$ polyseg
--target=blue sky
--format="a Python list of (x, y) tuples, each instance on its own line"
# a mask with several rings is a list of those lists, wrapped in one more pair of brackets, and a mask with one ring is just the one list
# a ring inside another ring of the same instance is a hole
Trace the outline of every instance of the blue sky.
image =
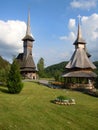
[(33, 37), (34, 35), (35, 40), (33, 48), (33, 55), (36, 65), (41, 56), (42, 57), (44, 58), (45, 64), (47, 66), (58, 63), (60, 62), (69, 60), (74, 50), (74, 48), (73, 43), (76, 38), (77, 32), (78, 17), (80, 14), (81, 18), (81, 24), (83, 37), (87, 43), (87, 46), (88, 50), (92, 55), (91, 61), (92, 60), (98, 60), (97, 56), (98, 46), (98, 0), (14, 0), (0, 0), (0, 51), (0, 55), (2, 56), (9, 61), (11, 61), (13, 56), (14, 55), (18, 56), (18, 53), (22, 51), (22, 43), (21, 39), (24, 37), (26, 28), (27, 17), (28, 13), (28, 9), (30, 9), (31, 23), (31, 30)]

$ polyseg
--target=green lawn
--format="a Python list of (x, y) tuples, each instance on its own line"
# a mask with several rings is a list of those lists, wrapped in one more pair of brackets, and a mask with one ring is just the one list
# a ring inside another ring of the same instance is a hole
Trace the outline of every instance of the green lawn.
[[(98, 98), (93, 97), (79, 92), (65, 90), (53, 89), (34, 83), (30, 82), (24, 82), (24, 87), (21, 93), (13, 95), (14, 94), (8, 94), (3, 90), (7, 88), (0, 87), (0, 130), (98, 130)], [(69, 106), (57, 105), (50, 102), (60, 95), (64, 96), (65, 95), (76, 100), (76, 105)]]

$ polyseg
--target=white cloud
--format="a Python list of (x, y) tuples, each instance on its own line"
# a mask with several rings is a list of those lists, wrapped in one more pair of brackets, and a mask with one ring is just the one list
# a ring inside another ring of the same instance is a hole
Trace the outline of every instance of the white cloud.
[(73, 0), (70, 4), (72, 8), (76, 8), (79, 9), (77, 8), (82, 9), (86, 9), (86, 10), (96, 7), (97, 3), (97, 0)]
[(73, 42), (74, 41), (76, 37), (75, 33), (71, 31), (68, 36), (62, 36), (58, 38), (61, 40), (68, 41), (69, 42)]
[(70, 29), (76, 28), (75, 27), (75, 23), (76, 25), (75, 20), (76, 19), (70, 19), (69, 22), (69, 26), (68, 24), (69, 28)]
[[(83, 38), (84, 38), (87, 44), (87, 45), (88, 52), (90, 52), (92, 56), (92, 59), (97, 60), (98, 60), (98, 14), (95, 13), (90, 16), (82, 16), (81, 18), (81, 22), (82, 26), (81, 24)], [(76, 25), (74, 25), (74, 29), (73, 30), (75, 29), (76, 31), (72, 31), (72, 29), (69, 33), (68, 36), (61, 36), (60, 39), (61, 40), (67, 41), (65, 42), (69, 44), (73, 44), (76, 38), (77, 34), (77, 33)], [(69, 19), (69, 20), (69, 25), (71, 22), (70, 23), (71, 19)], [(70, 58), (71, 56), (73, 54), (70, 54)], [(72, 50), (71, 47), (70, 50)]]
[(16, 55), (23, 50), (22, 49), (23, 44), (21, 40), (25, 35), (26, 30), (26, 26), (25, 22), (24, 22), (17, 20), (12, 20), (4, 21), (0, 20), (0, 55), (9, 60), (11, 60), (13, 55)]
[(83, 16), (81, 20), (82, 22), (83, 29), (84, 35), (88, 41), (96, 41), (98, 37), (98, 23), (97, 25), (98, 21), (98, 14), (92, 14), (91, 16), (87, 17)]
[(61, 40), (68, 41), (69, 42), (73, 42), (75, 40), (76, 36), (75, 34), (76, 30), (76, 23), (75, 19), (69, 19), (68, 27), (70, 31), (71, 32), (67, 35), (69, 36), (62, 36), (58, 38)]
[(87, 45), (88, 49), (92, 54), (92, 58), (98, 60), (98, 14), (92, 14), (91, 16), (87, 17), (88, 16), (84, 17), (84, 15), (81, 20), (82, 22), (82, 31), (86, 41), (87, 41)]
[(60, 36), (59, 39), (62, 40), (67, 40), (69, 38), (66, 36)]

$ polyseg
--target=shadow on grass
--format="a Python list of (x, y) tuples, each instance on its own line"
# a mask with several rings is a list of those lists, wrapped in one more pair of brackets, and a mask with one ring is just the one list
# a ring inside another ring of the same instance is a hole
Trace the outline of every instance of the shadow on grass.
[(0, 91), (4, 93), (9, 93), (9, 91), (8, 91), (6, 86), (0, 86)]

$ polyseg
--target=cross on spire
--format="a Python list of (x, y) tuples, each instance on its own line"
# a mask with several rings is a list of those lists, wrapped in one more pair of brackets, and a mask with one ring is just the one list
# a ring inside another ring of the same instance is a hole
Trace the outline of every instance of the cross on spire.
[(81, 15), (80, 14), (76, 17), (78, 17), (79, 25), (81, 20)]

